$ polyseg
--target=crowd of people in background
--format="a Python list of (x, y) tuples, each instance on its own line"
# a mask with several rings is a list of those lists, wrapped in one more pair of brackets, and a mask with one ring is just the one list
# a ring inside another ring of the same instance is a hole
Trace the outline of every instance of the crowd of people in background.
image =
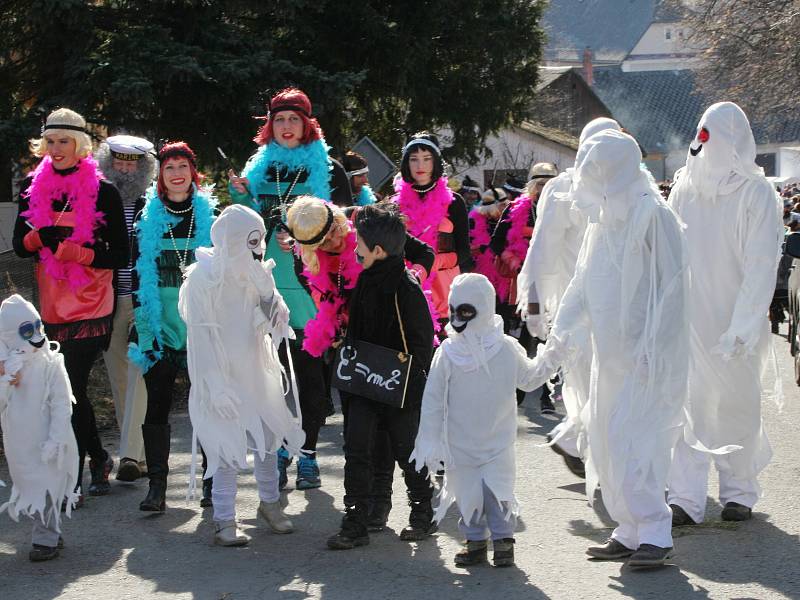
[[(397, 174), (385, 195), (369, 187), (369, 162), (352, 150), (333, 160), (307, 94), (292, 87), (273, 95), (254, 139), (257, 148), (241, 172), (228, 172), (230, 204), (224, 207), (203, 178), (194, 149), (178, 140), (156, 147), (144, 138), (113, 134), (94, 151), (83, 116), (64, 107), (51, 113), (31, 149), (41, 162), (22, 184), (13, 242), (17, 255), (35, 260), (39, 307), (13, 295), (0, 306), (0, 409), (13, 490), (2, 510), (34, 518), (31, 561), (53, 560), (63, 546), (61, 516), (83, 506), (84, 495), (107, 496), (115, 461), (100, 439), (86, 383), (101, 352), (108, 370), (121, 435), (116, 479), (128, 483), (147, 477), (149, 489), (138, 508), (151, 514), (167, 511), (175, 380), (182, 371), (190, 379), (189, 414), (194, 432), (190, 481), (194, 492), (196, 467), (202, 463), (201, 507), (213, 507), (214, 544), (239, 547), (250, 542), (236, 522), (237, 481), (252, 452), (259, 499), (257, 514), (274, 534), (294, 531), (282, 496), (296, 463), (295, 489), (312, 490), (323, 485), (317, 458), (320, 429), (332, 412), (336, 387), (344, 420), (344, 513), (339, 530), (326, 540), (329, 549), (346, 550), (365, 545), (387, 525), (396, 464), (401, 469), (410, 510), (401, 540), (420, 543), (435, 533), (448, 508), (456, 503), (464, 546), (453, 559), (459, 567), (485, 563), (491, 546), (494, 566), (513, 566), (517, 514), (515, 452), (517, 407), (529, 391), (542, 387), (539, 411), (552, 414), (562, 401), (567, 415), (548, 435), (548, 444), (585, 483), (590, 504), (597, 489), (617, 526), (606, 543), (587, 549), (590, 560), (624, 560), (641, 569), (663, 565), (672, 552), (672, 527), (702, 523), (710, 463), (719, 471), (723, 520), (748, 520), (761, 492), (756, 478), (771, 457), (761, 421), (759, 372), (768, 353), (767, 307), (774, 323), (785, 296), (785, 259), (773, 290), (783, 234), (800, 228), (800, 194), (797, 183), (782, 189), (783, 223), (777, 196), (755, 163), (755, 146), (747, 117), (734, 103), (716, 103), (704, 113), (676, 181), (658, 185), (643, 165), (640, 147), (613, 119), (598, 118), (585, 125), (573, 168), (535, 161), (522, 179), (509, 173), (499, 185), (449, 177), (439, 138), (426, 130), (410, 136), (401, 150)], [(359, 353), (366, 387), (357, 389), (343, 370)], [(721, 247), (739, 249), (709, 277), (708, 257)], [(388, 356), (388, 375), (371, 372), (366, 356)], [(82, 472), (89, 454), (89, 484)]]

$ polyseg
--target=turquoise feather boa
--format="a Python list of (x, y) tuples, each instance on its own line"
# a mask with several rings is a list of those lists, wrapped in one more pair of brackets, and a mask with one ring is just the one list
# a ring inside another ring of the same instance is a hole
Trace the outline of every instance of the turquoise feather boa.
[(377, 200), (369, 185), (363, 185), (357, 199), (357, 206), (365, 206), (374, 204)]
[[(269, 193), (265, 190), (266, 182), (266, 173), (269, 166), (273, 164), (278, 164), (284, 166), (292, 172), (304, 166), (308, 173), (307, 185), (315, 197), (325, 200), (330, 200), (331, 193), (330, 184), (331, 161), (328, 155), (328, 147), (323, 138), (294, 148), (287, 148), (273, 141), (259, 149), (248, 161), (242, 173), (250, 182), (250, 191), (256, 204), (259, 195)], [(259, 210), (257, 205), (253, 209)]]
[[(139, 288), (135, 293), (139, 305), (135, 312), (135, 318), (139, 343), (129, 343), (128, 357), (145, 373), (162, 357), (164, 345), (161, 337), (162, 323), (162, 308), (159, 287), (159, 276), (157, 260), (162, 248), (161, 242), (164, 235), (168, 230), (168, 223), (175, 227), (181, 219), (168, 213), (158, 195), (156, 183), (153, 183), (146, 193), (146, 203), (136, 227), (139, 255), (135, 267), (139, 280)], [(209, 190), (199, 189), (193, 184), (192, 204), (194, 209), (196, 246), (211, 247), (210, 231), (217, 200)], [(159, 351), (153, 350), (154, 342), (158, 344)]]

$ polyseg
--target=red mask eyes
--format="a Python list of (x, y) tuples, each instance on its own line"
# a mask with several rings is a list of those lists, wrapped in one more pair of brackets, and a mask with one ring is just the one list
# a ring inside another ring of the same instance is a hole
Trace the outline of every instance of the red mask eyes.
[(709, 140), (710, 136), (710, 134), (708, 130), (704, 127), (698, 132), (697, 136), (697, 140), (701, 143), (705, 143)]

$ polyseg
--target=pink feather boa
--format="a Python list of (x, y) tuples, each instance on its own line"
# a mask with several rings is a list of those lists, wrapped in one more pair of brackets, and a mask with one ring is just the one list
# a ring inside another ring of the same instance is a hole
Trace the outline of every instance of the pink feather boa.
[[(516, 271), (518, 272), (525, 259), (531, 238), (526, 234), (525, 229), (527, 228), (532, 209), (532, 199), (526, 195), (521, 195), (512, 205), (507, 214), (506, 219), (511, 225), (508, 231), (506, 246), (501, 258), (506, 263), (511, 262), (517, 264)], [(508, 301), (510, 293), (510, 286), (514, 279), (498, 276), (498, 281), (495, 286), (498, 296), (504, 304)]]
[[(304, 331), (303, 349), (313, 356), (319, 357), (329, 348), (331, 348), (342, 325), (346, 322), (346, 298), (342, 291), (353, 289), (363, 268), (357, 261), (355, 250), (357, 244), (356, 233), (350, 230), (345, 239), (345, 247), (338, 256), (340, 266), (335, 269), (333, 256), (317, 248), (316, 254), (319, 264), (319, 271), (313, 275), (306, 266), (303, 272), (311, 288), (321, 294), (317, 316), (306, 323)], [(338, 290), (338, 278), (341, 272), (342, 290)]]
[[(50, 156), (45, 156), (34, 172), (31, 184), (26, 194), (29, 199), (29, 208), (21, 214), (37, 229), (55, 224), (57, 211), (53, 210), (52, 203), (65, 197), (69, 200), (75, 223), (72, 233), (66, 240), (82, 246), (95, 244), (94, 232), (97, 227), (104, 223), (104, 214), (96, 209), (100, 181), (103, 177), (97, 162), (89, 155), (78, 162), (77, 171), (65, 176), (55, 173)], [(76, 262), (58, 260), (49, 248), (44, 247), (39, 250), (39, 259), (48, 275), (59, 280), (67, 280), (71, 290), (75, 291), (88, 284), (92, 280), (84, 266)]]
[(497, 287), (497, 273), (494, 264), (495, 255), (489, 246), (491, 239), (490, 223), (487, 217), (477, 210), (474, 209), (468, 214), (474, 225), (470, 232), (470, 236), (471, 246), (475, 261), (475, 267), (474, 271), (487, 277), (493, 286)]
[[(447, 177), (441, 177), (431, 191), (422, 196), (415, 190), (411, 184), (399, 178), (395, 188), (398, 193), (396, 201), (401, 211), (406, 216), (408, 232), (413, 236), (428, 244), (437, 254), (439, 227), (443, 219), (447, 217), (450, 205), (454, 198), (451, 191), (447, 186)], [(431, 286), (436, 274), (434, 270), (422, 284), (422, 286), (433, 322), (435, 333), (441, 331), (440, 319), (446, 317), (441, 317), (433, 304)]]

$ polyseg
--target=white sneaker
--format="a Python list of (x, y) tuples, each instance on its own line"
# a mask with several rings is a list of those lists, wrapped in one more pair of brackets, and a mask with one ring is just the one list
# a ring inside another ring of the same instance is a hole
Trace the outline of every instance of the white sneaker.
[(274, 533), (285, 534), (291, 533), (294, 531), (292, 522), (283, 511), (280, 501), (270, 503), (261, 501), (258, 508), (258, 515), (264, 519)]
[(214, 543), (217, 545), (234, 547), (247, 545), (251, 539), (247, 536), (239, 533), (235, 521), (215, 522), (215, 532)]

